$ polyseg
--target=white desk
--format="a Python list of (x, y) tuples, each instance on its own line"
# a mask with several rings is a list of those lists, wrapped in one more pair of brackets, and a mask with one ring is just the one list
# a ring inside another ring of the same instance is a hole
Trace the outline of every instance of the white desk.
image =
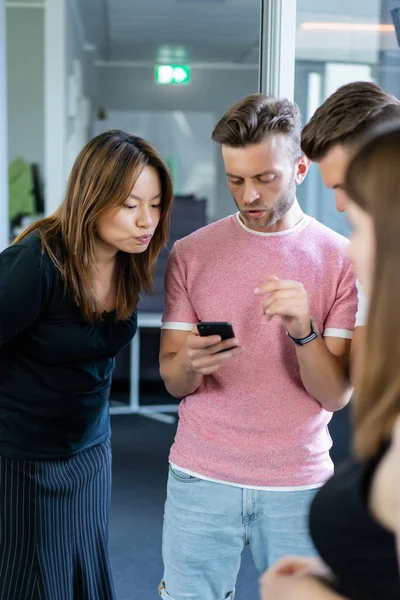
[(145, 406), (140, 404), (139, 390), (140, 368), (140, 342), (141, 328), (161, 328), (161, 319), (162, 315), (158, 313), (150, 313), (138, 312), (138, 323), (137, 332), (130, 345), (130, 380), (129, 403), (122, 406), (111, 406), (110, 410), (111, 414), (138, 414), (164, 422), (169, 423), (175, 423), (176, 417), (164, 413), (178, 412), (178, 404), (154, 405)]

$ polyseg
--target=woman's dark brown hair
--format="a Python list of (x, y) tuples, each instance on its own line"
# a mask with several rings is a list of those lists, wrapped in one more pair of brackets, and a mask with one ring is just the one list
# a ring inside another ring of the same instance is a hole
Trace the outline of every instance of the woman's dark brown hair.
[(394, 423), (400, 412), (400, 209), (400, 125), (379, 130), (364, 143), (349, 165), (345, 185), (350, 198), (361, 208), (370, 214), (374, 222), (376, 242), (374, 274), (366, 336), (366, 341), (356, 382), (356, 393), (354, 405), (355, 421), (355, 452), (361, 458), (372, 456), (385, 442), (389, 441)]
[(101, 312), (93, 287), (95, 261), (96, 227), (99, 217), (112, 208), (117, 209), (124, 204), (143, 168), (152, 167), (158, 172), (162, 192), (160, 220), (149, 246), (143, 254), (117, 253), (117, 284), (116, 319), (121, 320), (129, 318), (137, 306), (141, 290), (150, 291), (153, 287), (153, 275), (156, 259), (169, 238), (170, 214), (173, 198), (172, 184), (168, 168), (156, 150), (142, 138), (117, 130), (112, 130), (101, 134), (92, 139), (82, 150), (75, 161), (70, 174), (64, 199), (58, 210), (54, 214), (35, 223), (22, 233), (15, 241), (19, 241), (35, 230), (39, 232), (43, 246), (60, 272), (64, 280), (66, 294), (75, 299), (86, 319), (92, 323)]

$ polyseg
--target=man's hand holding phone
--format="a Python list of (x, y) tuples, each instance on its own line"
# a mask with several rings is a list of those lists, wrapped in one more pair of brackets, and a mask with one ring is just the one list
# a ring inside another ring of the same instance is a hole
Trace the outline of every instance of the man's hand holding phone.
[(226, 327), (221, 330), (222, 336), (215, 333), (219, 328), (214, 325), (227, 325), (220, 323), (200, 323), (199, 325), (201, 336), (197, 325), (193, 327), (192, 331), (188, 336), (186, 342), (187, 367), (189, 371), (193, 371), (205, 375), (209, 375), (218, 369), (229, 360), (239, 355), (242, 351), (235, 337), (231, 337), (227, 339), (222, 339)]

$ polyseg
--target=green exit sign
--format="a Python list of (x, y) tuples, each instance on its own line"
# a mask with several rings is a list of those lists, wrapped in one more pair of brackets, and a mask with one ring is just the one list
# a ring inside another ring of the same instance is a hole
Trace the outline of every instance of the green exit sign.
[(189, 84), (191, 76), (190, 67), (186, 65), (166, 64), (161, 65), (156, 65), (155, 70), (155, 82), (159, 84)]

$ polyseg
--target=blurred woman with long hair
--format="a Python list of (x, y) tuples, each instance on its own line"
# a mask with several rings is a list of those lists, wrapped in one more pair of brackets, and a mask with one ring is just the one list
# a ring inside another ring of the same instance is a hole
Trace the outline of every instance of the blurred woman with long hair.
[(345, 186), (348, 197), (347, 212), (353, 228), (350, 250), (350, 256), (358, 276), (369, 297), (369, 315), (366, 338), (356, 379), (354, 406), (354, 458), (338, 468), (335, 474), (320, 490), (311, 506), (310, 525), (313, 541), (323, 560), (294, 558), (290, 557), (277, 563), (261, 580), (262, 600), (394, 600), (400, 598), (399, 558), (396, 552), (396, 536), (400, 531), (400, 358), (400, 126), (380, 130), (364, 143), (349, 165)]

